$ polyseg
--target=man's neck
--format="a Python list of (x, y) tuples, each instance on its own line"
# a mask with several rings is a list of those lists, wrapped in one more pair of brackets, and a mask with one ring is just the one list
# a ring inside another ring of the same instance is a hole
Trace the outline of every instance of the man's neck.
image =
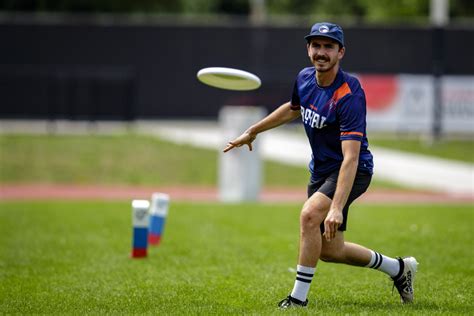
[(335, 65), (330, 71), (324, 72), (320, 72), (316, 71), (316, 79), (319, 86), (323, 87), (327, 87), (331, 85), (334, 81), (337, 75), (339, 69), (339, 65)]

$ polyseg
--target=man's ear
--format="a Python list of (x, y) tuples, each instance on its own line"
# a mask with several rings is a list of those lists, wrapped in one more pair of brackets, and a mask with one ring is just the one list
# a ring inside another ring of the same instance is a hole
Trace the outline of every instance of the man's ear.
[(340, 60), (344, 57), (345, 53), (345, 47), (341, 47), (339, 50), (338, 55), (338, 59)]

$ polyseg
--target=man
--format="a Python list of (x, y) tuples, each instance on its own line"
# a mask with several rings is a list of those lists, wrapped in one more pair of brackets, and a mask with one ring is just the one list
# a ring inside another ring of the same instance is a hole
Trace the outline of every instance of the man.
[(330, 23), (316, 23), (311, 29), (310, 34), (306, 36), (308, 55), (313, 66), (303, 69), (296, 78), (291, 101), (282, 105), (228, 144), (224, 152), (246, 144), (252, 151), (252, 143), (258, 134), (301, 117), (308, 138), (312, 149), (312, 159), (309, 166), (311, 176), (308, 188), (308, 198), (302, 209), (300, 217), (300, 241), (296, 280), (292, 292), (277, 305), (282, 308), (306, 306), (308, 293), (318, 260), (377, 269), (387, 274), (392, 278), (403, 303), (413, 302), (413, 283), (418, 264), (414, 257), (400, 258), (391, 258), (364, 247), (344, 240), (349, 206), (353, 201), (367, 190), (371, 180), (373, 169), (372, 155), (368, 149), (368, 142), (366, 134), (366, 107), (365, 94), (358, 80), (341, 69), (339, 64), (345, 53), (343, 30), (340, 26)]

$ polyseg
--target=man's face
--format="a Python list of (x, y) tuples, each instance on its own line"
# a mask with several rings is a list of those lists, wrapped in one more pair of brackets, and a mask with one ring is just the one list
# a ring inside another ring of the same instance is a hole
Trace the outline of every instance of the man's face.
[(344, 57), (345, 47), (340, 48), (338, 42), (329, 38), (323, 37), (316, 37), (311, 39), (310, 43), (307, 44), (308, 55), (312, 63), (315, 67), (318, 72), (326, 72), (334, 68), (335, 65)]

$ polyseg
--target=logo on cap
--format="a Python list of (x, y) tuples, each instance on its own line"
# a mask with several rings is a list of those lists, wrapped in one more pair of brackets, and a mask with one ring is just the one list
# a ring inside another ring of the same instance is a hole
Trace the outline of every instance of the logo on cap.
[(325, 25), (323, 25), (319, 27), (319, 32), (321, 33), (325, 33), (329, 32), (329, 27)]

